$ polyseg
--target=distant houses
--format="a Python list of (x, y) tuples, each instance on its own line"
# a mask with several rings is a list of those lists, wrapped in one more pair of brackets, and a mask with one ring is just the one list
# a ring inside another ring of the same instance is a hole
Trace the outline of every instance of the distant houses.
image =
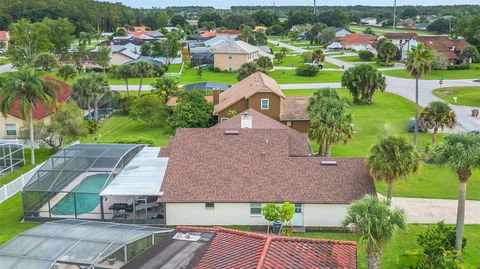
[(376, 53), (375, 49), (374, 48), (375, 41), (377, 40), (377, 37), (373, 35), (367, 35), (359, 33), (353, 33), (339, 38), (340, 42), (341, 46), (342, 44), (343, 49), (361, 51), (365, 50), (370, 51), (374, 53)]

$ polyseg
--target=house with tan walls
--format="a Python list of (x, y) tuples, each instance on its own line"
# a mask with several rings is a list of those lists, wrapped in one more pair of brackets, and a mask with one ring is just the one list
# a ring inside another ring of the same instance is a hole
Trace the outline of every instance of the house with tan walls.
[(261, 207), (268, 203), (282, 203), (287, 201), (295, 205), (295, 213), (292, 224), (298, 227), (341, 227), (341, 223), (345, 216), (349, 204), (367, 194), (376, 195), (373, 179), (364, 164), (364, 158), (324, 158), (313, 155), (307, 135), (294, 130), (251, 108), (211, 128), (178, 128), (167, 148), (162, 148), (159, 153), (159, 157), (168, 157), (168, 163), (160, 191), (158, 202), (164, 204), (166, 225), (244, 225), (263, 226), (268, 224), (261, 214)]
[(122, 65), (127, 63), (133, 60), (139, 59), (141, 55), (135, 53), (126, 48), (116, 51), (112, 52), (110, 62), (111, 65)]
[[(20, 105), (18, 101), (16, 101), (13, 106), (10, 112), (8, 112), (6, 116), (0, 115), (0, 139), (17, 139), (21, 128), (27, 126), (28, 122), (22, 117), (20, 110)], [(35, 105), (33, 112), (33, 117), (34, 121), (43, 121), (47, 124), (50, 120), (50, 116), (55, 112), (55, 105), (47, 106), (40, 103)], [(56, 93), (56, 103), (63, 103), (69, 100), (71, 96), (71, 88), (65, 83), (48, 77), (44, 79), (46, 80), (53, 81), (59, 84), (60, 86)]]
[(222, 122), (228, 120), (231, 114), (239, 114), (248, 109), (253, 109), (296, 130), (300, 132), (306, 133), (310, 127), (310, 123), (307, 110), (308, 96), (285, 96), (277, 82), (267, 75), (261, 72), (256, 72), (248, 77), (222, 92), (215, 90), (213, 91), (214, 117), (217, 122)]
[(236, 71), (244, 64), (248, 62), (252, 62), (256, 60), (261, 56), (260, 49), (257, 47), (240, 40), (235, 40), (227, 39), (212, 45), (211, 49), (214, 55), (214, 67), (218, 68), (224, 71), (232, 72)]

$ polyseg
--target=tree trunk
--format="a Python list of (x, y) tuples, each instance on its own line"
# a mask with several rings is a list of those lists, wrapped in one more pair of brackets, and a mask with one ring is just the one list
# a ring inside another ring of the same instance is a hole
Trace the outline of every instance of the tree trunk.
[(392, 180), (388, 180), (386, 181), (387, 185), (387, 199), (391, 201), (393, 196), (393, 182)]
[(99, 99), (97, 95), (94, 99), (94, 120), (97, 124), (98, 122), (98, 103)]
[(456, 231), (456, 248), (459, 253), (462, 249), (462, 241), (464, 229), (465, 206), (466, 192), (466, 187), (467, 181), (465, 180), (461, 180), (459, 186), (458, 208), (457, 210)]
[(138, 91), (138, 98), (140, 98), (141, 94), (141, 90), (143, 83), (143, 75), (140, 79), (140, 83)]
[(432, 137), (432, 145), (434, 145), (436, 141), (436, 137), (438, 130), (438, 129), (436, 126), (433, 130)]
[(33, 106), (30, 107), (29, 124), (30, 139), (31, 153), (31, 164), (35, 164), (35, 157), (34, 140), (34, 136), (33, 113)]
[(127, 93), (127, 97), (129, 97), (129, 90), (128, 79), (125, 79), (126, 89)]
[(381, 262), (381, 258), (382, 252), (380, 248), (376, 249), (368, 249), (367, 252), (367, 260), (368, 268), (371, 269), (380, 269)]
[(324, 157), (330, 157), (331, 155), (331, 145), (332, 144), (328, 143), (326, 145), (325, 153)]
[(92, 120), (91, 109), (90, 99), (88, 97), (87, 101), (88, 117), (89, 120)]
[(419, 87), (419, 79), (420, 78), (416, 77), (416, 81), (415, 100), (415, 117), (414, 134), (413, 143), (415, 147), (417, 147), (418, 125), (419, 103), (418, 105)]

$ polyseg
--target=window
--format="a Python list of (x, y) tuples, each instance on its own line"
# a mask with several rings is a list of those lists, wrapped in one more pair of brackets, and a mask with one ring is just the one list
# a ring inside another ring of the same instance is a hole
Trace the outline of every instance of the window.
[(261, 213), (261, 203), (251, 203), (250, 206), (250, 214), (253, 215), (260, 215)]
[(268, 110), (269, 108), (269, 99), (261, 99), (261, 109), (264, 110)]
[(205, 208), (208, 209), (214, 209), (214, 203), (210, 202), (206, 202), (208, 203), (205, 203)]
[(228, 56), (229, 59), (232, 59), (232, 55), (230, 53)]
[(6, 135), (11, 136), (15, 136), (17, 135), (16, 124), (6, 124)]
[(222, 117), (220, 120), (220, 122), (223, 122), (229, 119), (228, 117)]
[(302, 204), (295, 204), (295, 213), (300, 213), (301, 215), (302, 211)]

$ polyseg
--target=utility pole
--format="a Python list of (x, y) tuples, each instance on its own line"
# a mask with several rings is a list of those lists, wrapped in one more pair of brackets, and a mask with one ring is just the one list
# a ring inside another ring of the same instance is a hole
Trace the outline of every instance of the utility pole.
[(393, 20), (393, 30), (396, 31), (396, 6), (397, 0), (394, 0), (394, 5)]
[(314, 18), (314, 23), (316, 23), (316, 0), (314, 0), (313, 12)]

